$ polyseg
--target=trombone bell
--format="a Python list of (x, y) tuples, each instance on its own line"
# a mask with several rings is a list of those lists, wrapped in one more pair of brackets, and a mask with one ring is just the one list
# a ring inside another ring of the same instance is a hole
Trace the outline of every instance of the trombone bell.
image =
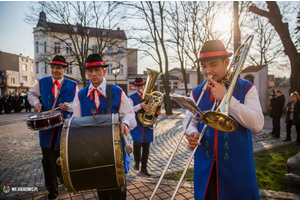
[(220, 112), (210, 111), (206, 111), (203, 115), (203, 117), (207, 125), (215, 129), (226, 132), (232, 132), (238, 129), (238, 125), (236, 121), (227, 115), (223, 114)]

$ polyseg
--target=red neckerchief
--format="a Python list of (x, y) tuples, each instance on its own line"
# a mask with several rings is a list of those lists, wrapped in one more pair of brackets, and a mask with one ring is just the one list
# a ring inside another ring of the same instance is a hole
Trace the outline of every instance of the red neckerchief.
[[(209, 82), (207, 87), (207, 91), (211, 91), (212, 87), (214, 87), (214, 85), (210, 82)], [(210, 101), (214, 101), (215, 100), (212, 93), (210, 93)]]
[(53, 84), (52, 92), (55, 97), (55, 85), (57, 85), (57, 90), (60, 90), (60, 84), (58, 80), (55, 80)]
[(99, 97), (100, 95), (100, 91), (98, 91), (95, 87), (94, 89), (90, 91), (90, 100), (94, 99), (93, 98), (94, 91), (97, 91)]

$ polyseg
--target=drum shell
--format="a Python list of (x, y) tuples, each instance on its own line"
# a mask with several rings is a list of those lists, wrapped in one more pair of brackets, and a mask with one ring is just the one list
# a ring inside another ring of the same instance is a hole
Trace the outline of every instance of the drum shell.
[(125, 186), (125, 182), (124, 167), (122, 149), (122, 143), (119, 131), (119, 121), (118, 114), (107, 115), (97, 115), (96, 118), (89, 116), (77, 118), (68, 118), (64, 124), (61, 139), (61, 150), (60, 150), (62, 174), (65, 186), (69, 192), (76, 192), (93, 189), (103, 190), (107, 190), (121, 188)]
[[(39, 113), (39, 114), (31, 115), (28, 117), (26, 121), (28, 129), (35, 130), (44, 130), (54, 128), (59, 126), (63, 124), (64, 123), (64, 119), (61, 112), (59, 111), (54, 111), (51, 117), (48, 112), (48, 114)], [(36, 115), (36, 117), (32, 117), (35, 116)]]

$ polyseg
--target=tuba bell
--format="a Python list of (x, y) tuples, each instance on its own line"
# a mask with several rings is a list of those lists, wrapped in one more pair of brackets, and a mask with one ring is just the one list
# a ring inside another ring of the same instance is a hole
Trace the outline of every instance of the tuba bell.
[(146, 127), (149, 126), (153, 125), (157, 119), (156, 111), (160, 109), (163, 102), (164, 97), (162, 93), (158, 91), (151, 92), (153, 91), (154, 86), (157, 79), (162, 73), (151, 69), (146, 68), (147, 70), (147, 79), (143, 93), (142, 98), (142, 103), (144, 100), (146, 104), (149, 105), (149, 110), (145, 111), (144, 109), (140, 109), (138, 112), (138, 119), (142, 125)]

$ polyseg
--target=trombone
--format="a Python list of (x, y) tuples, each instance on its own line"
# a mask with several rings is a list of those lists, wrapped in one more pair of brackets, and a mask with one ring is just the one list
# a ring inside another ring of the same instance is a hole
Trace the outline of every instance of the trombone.
[[(229, 103), (231, 99), (236, 83), (238, 76), (241, 72), (244, 64), (251, 45), (254, 37), (253, 35), (250, 35), (241, 46), (237, 49), (231, 62), (227, 73), (221, 82), (230, 83), (230, 85), (224, 97), (216, 111), (213, 111), (215, 108), (217, 102), (215, 101), (210, 111), (205, 111), (200, 114), (201, 120), (199, 121), (205, 124), (200, 134), (198, 141), (199, 145), (202, 138), (207, 127), (208, 126), (221, 131), (231, 132), (236, 130), (238, 127), (237, 123), (235, 120), (228, 116)], [(149, 200), (153, 199), (162, 180), (182, 140), (192, 119), (193, 115), (191, 115), (183, 133), (181, 135), (165, 168)], [(197, 149), (198, 146), (196, 146), (191, 155), (180, 179), (175, 190), (171, 199), (174, 199), (189, 166)], [(203, 88), (201, 93), (197, 102), (197, 106), (198, 106), (208, 85), (208, 80)], [(197, 113), (193, 113), (194, 115)]]

